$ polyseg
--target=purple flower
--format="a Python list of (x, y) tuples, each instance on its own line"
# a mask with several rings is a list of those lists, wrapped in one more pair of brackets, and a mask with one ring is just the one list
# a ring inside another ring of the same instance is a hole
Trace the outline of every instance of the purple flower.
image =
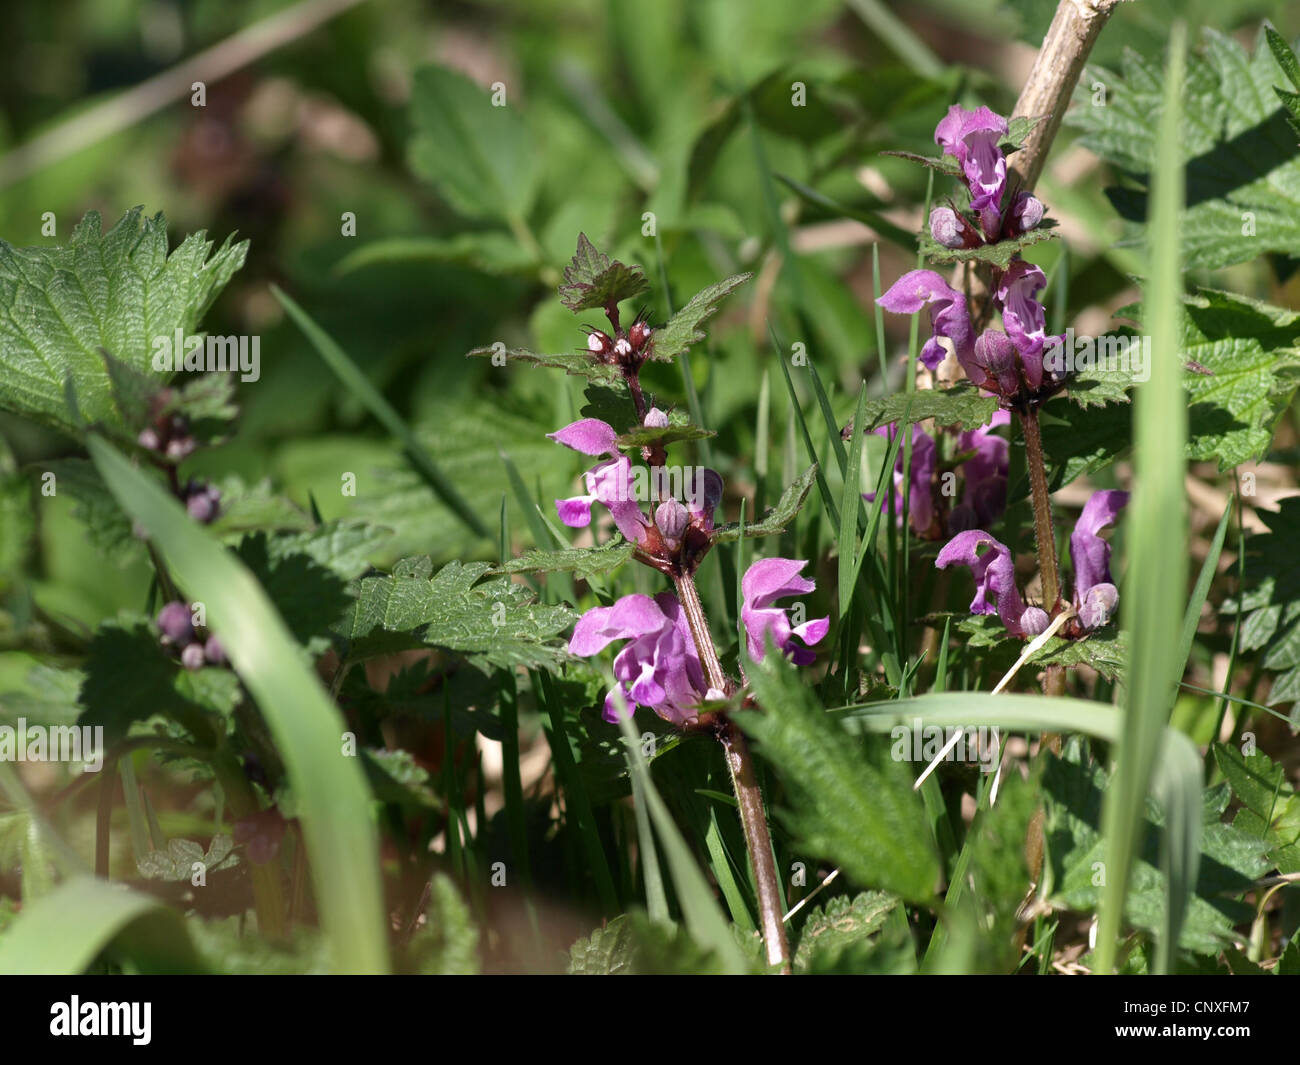
[(1048, 614), (1039, 607), (1026, 607), (1016, 587), (1014, 565), (1008, 548), (982, 529), (959, 532), (940, 552), (935, 565), (941, 569), (957, 563), (969, 567), (976, 582), (976, 594), (969, 607), (972, 614), (998, 614), (1009, 633), (1018, 637), (1038, 635), (1049, 626)]
[(959, 436), (958, 447), (961, 452), (974, 452), (962, 466), (965, 486), (963, 501), (949, 516), (949, 528), (956, 532), (979, 528), (995, 521), (1005, 511), (1009, 465), (1009, 442), (993, 430), (1010, 423), (1010, 413), (1004, 410), (997, 410), (987, 424), (974, 430), (963, 431)]
[[(774, 643), (798, 666), (812, 663), (816, 656), (809, 648), (822, 640), (829, 629), (829, 617), (824, 617), (792, 628), (785, 608), (774, 607), (775, 601), (788, 596), (805, 594), (815, 589), (814, 582), (798, 575), (807, 562), (780, 558), (758, 560), (750, 566), (742, 578), (742, 619), (746, 630), (748, 655), (754, 662), (761, 661), (765, 653), (767, 636), (770, 632)], [(794, 636), (798, 638), (806, 647), (795, 643)]]
[(1118, 593), (1109, 573), (1110, 544), (1098, 535), (1100, 529), (1113, 524), (1128, 501), (1129, 493), (1118, 490), (1102, 490), (1094, 493), (1085, 506), (1070, 536), (1070, 553), (1075, 577), (1074, 602), (1081, 626), (1087, 630), (1099, 628), (1107, 623), (1117, 604)]
[(998, 144), (1008, 131), (1007, 120), (983, 106), (970, 112), (954, 104), (935, 129), (935, 140), (943, 149), (943, 154), (953, 156), (962, 168), (971, 197), (971, 208), (978, 214), (986, 236), (995, 240), (1000, 228), (1000, 204), (1006, 184), (1007, 172), (1006, 158)]
[(1034, 229), (1041, 223), (1044, 213), (1044, 204), (1030, 193), (1022, 191), (1016, 194), (1010, 213), (1011, 221), (1011, 236), (1017, 236)]
[(589, 418), (577, 421), (548, 436), (567, 447), (584, 454), (593, 456), (608, 455), (613, 456), (591, 468), (584, 476), (588, 494), (555, 501), (560, 521), (570, 527), (585, 527), (591, 523), (591, 503), (598, 501), (606, 506), (623, 536), (634, 543), (641, 541), (649, 521), (633, 498), (631, 487), (631, 461), (617, 451), (617, 434), (610, 425), (598, 419)]
[(1041, 353), (1045, 340), (1045, 308), (1035, 297), (1046, 285), (1046, 278), (1042, 270), (1020, 258), (1015, 258), (1003, 273), (995, 295), (1002, 314), (1004, 328), (1024, 361), (1027, 356), (1039, 355), (1036, 375), (1038, 383), (1033, 380), (1034, 374), (1026, 360), (1026, 375), (1030, 380), (1031, 387), (1038, 387), (1042, 377)]
[(1014, 344), (1006, 334), (998, 330), (987, 329), (975, 341), (973, 356), (969, 363), (964, 365), (968, 377), (977, 387), (1000, 396), (1007, 397), (1016, 395), (1020, 389), (1020, 380), (1017, 363), (1017, 352)]
[(940, 245), (950, 248), (968, 248), (981, 244), (981, 238), (968, 224), (961, 214), (950, 207), (939, 207), (932, 210), (929, 220), (929, 226), (932, 238)]
[[(937, 451), (934, 439), (916, 423), (912, 423), (912, 448), (908, 496), (909, 513), (912, 527), (918, 536), (924, 536), (930, 528), (934, 519), (932, 488), (937, 456)], [(900, 446), (894, 468), (894, 506), (900, 525), (903, 519), (904, 449)], [(873, 431), (891, 442), (897, 434), (897, 423), (889, 423)], [(863, 498), (868, 502), (875, 502), (875, 492), (863, 493)]]
[(195, 635), (191, 610), (188, 604), (182, 601), (171, 601), (164, 605), (157, 616), (157, 623), (162, 635), (162, 642), (179, 647), (184, 647), (194, 640)]
[(903, 275), (876, 302), (889, 312), (912, 314), (929, 304), (933, 334), (921, 350), (920, 359), (927, 369), (934, 370), (944, 358), (945, 352), (939, 341), (940, 337), (951, 340), (957, 357), (964, 367), (974, 352), (974, 337), (965, 296), (950, 286), (932, 270), (913, 270)]
[(183, 500), (187, 511), (191, 518), (202, 524), (208, 524), (215, 520), (219, 513), (220, 507), (221, 493), (216, 487), (196, 479), (191, 479), (183, 491)]
[(614, 659), (615, 684), (605, 699), (604, 717), (607, 722), (618, 722), (620, 692), (630, 710), (644, 705), (669, 722), (680, 725), (699, 715), (695, 709), (708, 690), (695, 646), (683, 611), (673, 593), (663, 592), (653, 597), (642, 594), (627, 595), (608, 607), (594, 607), (579, 618), (569, 644), (570, 653), (585, 657), (597, 654), (615, 640), (630, 640)]

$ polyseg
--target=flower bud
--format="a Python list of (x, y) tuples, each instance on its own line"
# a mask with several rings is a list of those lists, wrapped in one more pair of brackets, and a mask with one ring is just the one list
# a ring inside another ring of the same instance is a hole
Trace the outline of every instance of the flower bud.
[(964, 232), (967, 228), (960, 217), (953, 209), (946, 207), (938, 207), (931, 212), (929, 223), (931, 234), (936, 243), (948, 248), (961, 248), (967, 246)]
[(684, 505), (675, 499), (670, 499), (662, 503), (656, 510), (655, 515), (656, 525), (667, 540), (674, 541), (679, 540), (685, 530), (690, 518), (689, 513)]
[(184, 646), (194, 639), (194, 633), (191, 611), (189, 605), (182, 601), (173, 601), (165, 604), (157, 616), (157, 623), (162, 634), (162, 642), (178, 646)]
[(588, 337), (588, 348), (590, 352), (599, 355), (603, 355), (607, 354), (612, 350), (613, 342), (609, 336), (602, 331), (598, 330), (593, 330)]
[(200, 524), (209, 524), (218, 516), (221, 492), (213, 486), (197, 480), (191, 480), (185, 489), (183, 497), (188, 515)]
[(204, 645), (194, 641), (183, 648), (181, 655), (181, 663), (184, 668), (191, 671), (196, 671), (205, 665)]
[(620, 358), (626, 358), (632, 355), (633, 349), (628, 339), (620, 337), (614, 344), (614, 352)]
[(652, 407), (646, 413), (643, 423), (645, 427), (652, 428), (667, 428), (669, 424), (669, 419), (666, 413), (660, 410), (656, 407)]
[(639, 351), (643, 348), (650, 338), (651, 334), (651, 330), (647, 323), (641, 320), (636, 320), (630, 328), (628, 338), (633, 348)]
[(1023, 191), (1018, 193), (1012, 206), (1011, 215), (1013, 234), (1017, 235), (1034, 229), (1041, 223), (1044, 212), (1044, 206), (1041, 201), (1028, 192)]
[(968, 375), (977, 386), (1006, 397), (1017, 395), (1020, 387), (1017, 369), (1017, 352), (1012, 340), (1002, 331), (990, 329), (981, 334), (975, 341), (972, 365), (966, 367)]
[(1048, 615), (1042, 608), (1031, 606), (1026, 608), (1021, 617), (1020, 623), (1025, 635), (1030, 636), (1039, 636), (1049, 627), (1050, 620)]
[(137, 442), (139, 446), (151, 451), (156, 451), (160, 449), (161, 445), (161, 440), (157, 431), (153, 427), (142, 429), (137, 438)]
[(216, 636), (209, 636), (203, 647), (204, 657), (209, 664), (216, 666), (226, 665), (227, 661), (224, 649)]

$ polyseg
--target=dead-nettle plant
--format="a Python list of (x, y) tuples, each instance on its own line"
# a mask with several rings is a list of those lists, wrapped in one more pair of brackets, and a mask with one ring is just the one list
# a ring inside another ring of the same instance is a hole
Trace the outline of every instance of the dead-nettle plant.
[[(998, 516), (1005, 497), (1005, 471), (999, 497), (987, 487), (952, 515), (947, 531), (955, 532), (935, 561), (940, 569), (956, 564), (969, 567), (977, 585), (971, 613), (998, 615), (1010, 635), (1029, 638), (1045, 633), (1058, 615), (1067, 614), (1060, 626), (1062, 636), (1079, 638), (1108, 624), (1119, 596), (1109, 572), (1110, 546), (1098, 533), (1114, 523), (1129, 494), (1114, 490), (1098, 491), (1089, 499), (1069, 539), (1075, 586), (1068, 603), (1060, 580), (1049, 487), (1038, 417), (1039, 407), (1066, 387), (1071, 377), (1055, 355), (1069, 338), (1047, 335), (1045, 309), (1038, 297), (1047, 284), (1043, 270), (1021, 258), (1020, 249), (1051, 234), (1043, 203), (1027, 191), (1011, 188), (1007, 161), (1035, 124), (1028, 120), (1009, 121), (984, 106), (972, 111), (954, 105), (936, 127), (935, 142), (943, 149), (940, 159), (913, 158), (960, 180), (967, 208), (952, 204), (933, 209), (929, 220), (930, 242), (921, 241), (934, 260), (962, 261), (978, 270), (990, 299), (976, 302), (928, 268), (904, 273), (877, 302), (889, 312), (911, 314), (927, 308), (933, 331), (919, 353), (920, 363), (933, 372), (947, 356), (944, 340), (966, 376), (985, 395), (997, 400), (1002, 425), (1014, 412), (1021, 427), (1029, 475), (1042, 588), (1042, 605), (1026, 605), (1017, 588), (1012, 551), (980, 526)], [(914, 426), (913, 496), (929, 507), (933, 444)], [(996, 415), (980, 440), (970, 439), (971, 459), (990, 471), (967, 475), (968, 484), (997, 485), (988, 431), (999, 422)], [(928, 508), (914, 525), (921, 534), (931, 526)], [(988, 325), (996, 308), (1001, 320), (1001, 329)]]
[[(609, 332), (592, 328), (582, 355), (549, 357), (514, 351), (512, 356), (545, 365), (558, 365), (627, 394), (635, 423), (617, 427), (597, 417), (582, 418), (548, 435), (557, 443), (599, 461), (583, 474), (585, 493), (555, 501), (559, 519), (573, 529), (590, 527), (596, 502), (607, 511), (635, 559), (670, 579), (672, 587), (653, 595), (627, 594), (610, 605), (593, 607), (580, 617), (567, 647), (572, 654), (590, 658), (615, 643), (623, 643), (613, 662), (614, 684), (605, 699), (604, 716), (609, 722), (644, 707), (678, 728), (711, 732), (723, 745), (758, 891), (762, 931), (769, 964), (789, 969), (789, 958), (777, 876), (763, 802), (747, 743), (727, 711), (748, 701), (743, 681), (724, 672), (694, 578), (716, 541), (732, 532), (715, 526), (715, 513), (725, 495), (722, 477), (713, 469), (668, 467), (668, 445), (712, 434), (667, 414), (647, 400), (639, 376), (647, 361), (671, 361), (704, 336), (697, 330), (723, 297), (749, 277), (741, 274), (701, 292), (658, 330), (642, 314), (624, 328), (618, 305), (646, 289), (644, 273), (599, 253), (583, 234), (559, 292), (574, 313), (599, 307), (609, 320)], [(773, 557), (753, 562), (741, 579), (746, 654), (758, 663), (773, 646), (801, 666), (815, 661), (814, 648), (828, 633), (829, 617), (796, 623), (778, 601), (813, 592), (815, 582), (801, 575), (805, 561)], [(759, 527), (766, 533), (776, 531), (801, 505), (806, 485), (796, 499)]]

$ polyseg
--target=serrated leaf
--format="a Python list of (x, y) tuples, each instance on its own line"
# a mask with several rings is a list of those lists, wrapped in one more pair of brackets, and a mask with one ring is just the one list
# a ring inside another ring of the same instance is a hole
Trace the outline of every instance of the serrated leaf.
[(1300, 873), (1300, 797), (1288, 781), (1283, 767), (1261, 752), (1245, 755), (1235, 747), (1215, 743), (1213, 750), (1215, 760), (1235, 796), (1246, 807), (1238, 813), (1234, 825), (1249, 834), (1267, 840), (1270, 857), (1281, 874)]
[(922, 232), (918, 237), (921, 254), (932, 263), (948, 263), (977, 261), (992, 264), (1005, 270), (1013, 258), (1021, 253), (1024, 249), (1055, 237), (1055, 222), (1046, 218), (1039, 226), (1019, 236), (969, 248), (949, 248), (936, 242), (928, 233)]
[(854, 898), (838, 897), (814, 909), (804, 923), (794, 954), (793, 964), (797, 972), (832, 970), (846, 951), (854, 951), (854, 961), (859, 963), (859, 972), (872, 953), (870, 949), (862, 951), (863, 946), (872, 947), (871, 939), (884, 928), (890, 916), (901, 903), (899, 897), (883, 892), (862, 892)]
[[(906, 413), (914, 423), (933, 418), (940, 426), (963, 426), (974, 428), (988, 424), (998, 407), (996, 398), (983, 395), (966, 381), (948, 389), (929, 389), (908, 393), (896, 393), (881, 399), (868, 401), (864, 408), (864, 430), (871, 431), (882, 425), (898, 422)], [(851, 422), (842, 435), (851, 436)]]
[[(744, 533), (745, 538), (765, 536), (783, 532), (802, 508), (816, 478), (818, 467), (814, 464), (788, 486), (775, 506), (769, 509), (758, 522), (745, 522)], [(740, 539), (741, 529), (739, 523), (728, 523), (716, 527), (712, 537), (714, 543), (732, 542)]]
[[(1105, 860), (1104, 843), (1099, 830), (1102, 798), (1110, 777), (1100, 766), (1083, 764), (1084, 757), (1073, 743), (1065, 758), (1052, 759), (1044, 770), (1044, 790), (1049, 798), (1046, 817), (1047, 849), (1053, 869), (1054, 902), (1069, 909), (1091, 911), (1096, 907), (1102, 890), (1096, 885), (1097, 863)], [(1190, 901), (1178, 946), (1202, 954), (1214, 953), (1235, 940), (1234, 926), (1250, 918), (1252, 909), (1239, 899), (1270, 866), (1262, 857), (1264, 843), (1220, 821), (1216, 795), (1207, 791), (1201, 843), (1202, 856), (1195, 891)], [(1125, 909), (1126, 922), (1155, 935), (1163, 928), (1167, 884), (1159, 865), (1157, 829), (1163, 824), (1163, 815), (1154, 802), (1146, 801), (1146, 841), (1135, 862)]]
[(699, 326), (717, 311), (719, 302), (753, 276), (749, 272), (730, 277), (706, 288), (698, 293), (664, 325), (653, 332), (650, 358), (659, 361), (669, 361), (689, 350), (692, 345), (705, 339)]
[(955, 178), (961, 178), (963, 174), (961, 167), (957, 160), (952, 156), (944, 155), (937, 157), (925, 156), (915, 153), (905, 151), (889, 150), (879, 154), (900, 158), (923, 165), (928, 168)]
[(66, 432), (79, 428), (66, 403), (65, 382), (71, 386), (81, 418), (120, 429), (124, 427), (101, 348), (138, 374), (152, 375), (153, 337), (196, 334), (202, 316), (244, 260), (248, 242), (234, 244), (229, 237), (216, 252), (202, 231), (189, 236), (169, 254), (165, 220), (161, 214), (145, 219), (137, 206), (104, 233), (98, 213), (90, 211), (74, 229), (68, 245), (20, 249), (0, 240), (0, 407)]
[[(1300, 159), (1286, 114), (1274, 92), (1279, 70), (1261, 29), (1252, 57), (1234, 38), (1208, 28), (1203, 31), (1204, 51), (1189, 54), (1182, 103), (1181, 143), (1186, 163), (1187, 207), (1179, 225), (1184, 265), (1187, 270), (1213, 269), (1256, 258), (1268, 252), (1292, 253), (1300, 244)], [(1081, 140), (1086, 147), (1147, 185), (1153, 168), (1157, 126), (1162, 112), (1163, 59), (1125, 51), (1121, 74), (1095, 68), (1081, 79), (1075, 95), (1079, 102), (1066, 119), (1085, 132)], [(1116, 188), (1107, 193), (1136, 240), (1147, 214), (1146, 189)], [(1090, 106), (1090, 87), (1099, 81), (1107, 87), (1106, 106)]]
[(637, 451), (646, 446), (661, 445), (665, 446), (672, 443), (710, 438), (717, 433), (691, 424), (670, 425), (662, 427), (643, 426), (617, 436), (617, 445), (621, 450)]
[(493, 359), (528, 363), (538, 367), (563, 369), (569, 375), (586, 377), (596, 385), (613, 386), (623, 383), (623, 375), (617, 366), (599, 362), (589, 353), (539, 354), (526, 349), (491, 346), (476, 348), (467, 353), (467, 357), (477, 357)]
[[(1049, 488), (1055, 491), (1077, 479), (1105, 468), (1127, 452), (1131, 446), (1131, 407), (1112, 403), (1083, 413), (1063, 398), (1053, 400), (1040, 410), (1040, 423), (1044, 451), (1049, 464)], [(1023, 491), (1028, 494), (1027, 479)]]
[(433, 877), (423, 923), (412, 937), (406, 955), (411, 972), (426, 975), (476, 975), (480, 969), (478, 953), (479, 934), (469, 907), (451, 878), (440, 871)]
[(305, 551), (296, 548), (301, 542), (291, 533), (288, 544), (272, 547), (278, 538), (270, 538), (263, 532), (245, 537), (235, 552), (257, 580), (280, 614), (292, 635), (313, 655), (321, 653), (330, 646), (330, 631), (349, 608), (350, 599), (344, 579), (321, 564)]
[(571, 548), (548, 551), (535, 549), (529, 551), (519, 558), (510, 560), (491, 570), (495, 574), (571, 572), (580, 579), (586, 580), (594, 576), (603, 576), (618, 571), (632, 556), (635, 545), (620, 537), (608, 543), (594, 548)]
[(834, 861), (854, 883), (864, 887), (876, 887), (916, 901), (932, 900), (940, 870), (925, 812), (906, 767), (890, 758), (888, 743), (873, 742), (865, 746), (853, 740), (840, 722), (828, 716), (792, 665), (770, 650), (763, 662), (749, 665), (750, 683), (761, 712), (745, 711), (735, 718), (757, 740), (760, 756), (775, 767), (790, 796), (781, 817), (804, 853)]
[(568, 658), (564, 645), (553, 639), (577, 618), (567, 606), (540, 606), (527, 588), (503, 576), (478, 583), (490, 570), (489, 564), (450, 562), (433, 576), (430, 559), (404, 559), (389, 576), (365, 577), (356, 584), (357, 598), (339, 629), (353, 643), (352, 654), (361, 657), (371, 649), (388, 651), (404, 647), (434, 646), (463, 654), (472, 660), (504, 668), (522, 667), (555, 669)]
[(562, 304), (575, 313), (589, 309), (608, 309), (649, 289), (649, 282), (640, 266), (631, 266), (610, 258), (595, 248), (584, 233), (580, 233), (575, 254), (564, 270), (564, 282), (559, 288)]
[(375, 799), (383, 803), (391, 803), (416, 810), (425, 810), (442, 806), (430, 786), (429, 772), (418, 764), (410, 752), (402, 749), (363, 748), (361, 752), (363, 768)]
[(490, 218), (504, 221), (524, 219), (532, 207), (538, 184), (541, 156), (535, 148), (528, 123), (516, 105), (493, 107), (491, 92), (458, 73), (438, 66), (425, 66), (415, 73), (410, 112), (414, 133), (410, 146), (410, 162), (415, 173), (428, 180), (457, 212), (470, 218)]

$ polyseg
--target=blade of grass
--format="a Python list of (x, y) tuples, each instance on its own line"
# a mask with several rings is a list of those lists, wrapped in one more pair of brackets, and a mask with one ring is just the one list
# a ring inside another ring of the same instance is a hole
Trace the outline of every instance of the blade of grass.
[(158, 485), (103, 439), (92, 436), (86, 444), (104, 481), (123, 509), (146, 529), (166, 559), (171, 573), (192, 600), (204, 602), (208, 619), (233, 666), (263, 712), (284, 762), (297, 803), (311, 860), (315, 895), (336, 969), (347, 972), (385, 972), (388, 967), (388, 949), (376, 834), (370, 813), (371, 795), (358, 762), (341, 754), (340, 739), (348, 727), (267, 596), (252, 574)]
[(490, 536), (487, 528), (437, 465), (411, 429), (340, 346), (288, 295), (272, 283), (271, 291), (323, 360), (349, 392), (358, 398), (367, 409), (403, 447), (412, 466), (439, 499), (476, 535), (486, 538)]
[(1124, 622), (1131, 635), (1128, 668), (1128, 695), (1121, 740), (1113, 753), (1115, 772), (1103, 804), (1106, 874), (1099, 914), (1095, 970), (1105, 975), (1114, 971), (1130, 877), (1142, 840), (1144, 808), (1161, 736), (1170, 714), (1180, 664), (1175, 659), (1186, 585), (1187, 533), (1184, 487), (1187, 408), (1181, 383), (1182, 361), (1179, 354), (1181, 279), (1179, 221), (1184, 194), (1181, 137), (1181, 98), (1186, 42), (1185, 24), (1176, 21), (1171, 32), (1163, 106), (1157, 138), (1149, 228), (1151, 274), (1146, 293), (1146, 328), (1152, 332), (1151, 378), (1137, 386), (1134, 402), (1134, 454), (1136, 490), (1126, 525), (1129, 562), (1127, 588), (1141, 591), (1125, 596)]

